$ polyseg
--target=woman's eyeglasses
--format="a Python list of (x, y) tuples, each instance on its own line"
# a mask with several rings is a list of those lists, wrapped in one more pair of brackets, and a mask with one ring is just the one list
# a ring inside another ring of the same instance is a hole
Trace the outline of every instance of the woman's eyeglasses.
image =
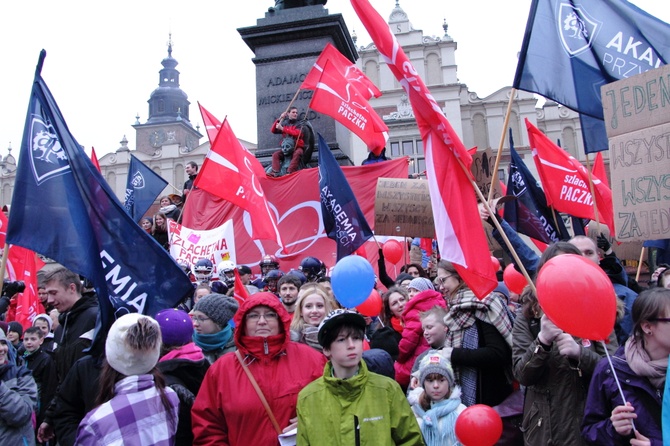
[(434, 280), (434, 284), (437, 286), (442, 286), (447, 279), (454, 276), (453, 274), (449, 274), (451, 275), (441, 276), (443, 277), (438, 277)]
[(202, 323), (206, 321), (211, 319), (211, 318), (200, 316), (193, 316), (192, 314), (191, 318), (194, 322), (195, 321), (199, 323)]
[(262, 317), (267, 321), (273, 320), (278, 320), (279, 315), (275, 312), (269, 312), (263, 313), (251, 312), (246, 315), (246, 319), (249, 320), (254, 321), (258, 321)]

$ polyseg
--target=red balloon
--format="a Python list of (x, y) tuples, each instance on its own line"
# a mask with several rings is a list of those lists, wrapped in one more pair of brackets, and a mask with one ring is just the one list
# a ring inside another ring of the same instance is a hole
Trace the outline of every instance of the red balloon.
[(367, 259), (367, 253), (366, 249), (365, 244), (364, 244), (355, 251), (354, 254), (362, 257), (366, 259)]
[(607, 340), (614, 327), (616, 315), (616, 295), (611, 281), (603, 270), (592, 261), (582, 256), (571, 254), (563, 254), (555, 257), (546, 262), (538, 274), (536, 283), (538, 302), (547, 316), (554, 324), (566, 332), (579, 338), (597, 341)]
[(390, 239), (384, 243), (382, 249), (385, 259), (389, 261), (394, 264), (396, 264), (402, 259), (403, 253), (403, 249), (401, 243), (394, 239)]
[(511, 262), (503, 271), (503, 280), (508, 289), (513, 292), (517, 294), (521, 294), (524, 288), (527, 284), (526, 279), (523, 274), (517, 271)]
[(498, 441), (502, 434), (503, 426), (502, 419), (494, 409), (489, 406), (481, 404), (477, 404), (467, 408), (458, 416), (455, 426), (455, 433), (459, 441), (465, 446), (492, 446)]
[(378, 316), (381, 311), (383, 305), (381, 297), (376, 289), (373, 289), (369, 297), (361, 304), (355, 307), (361, 315), (372, 317)]
[(495, 256), (491, 256), (491, 260), (494, 270), (495, 271), (497, 272), (500, 268), (500, 261)]

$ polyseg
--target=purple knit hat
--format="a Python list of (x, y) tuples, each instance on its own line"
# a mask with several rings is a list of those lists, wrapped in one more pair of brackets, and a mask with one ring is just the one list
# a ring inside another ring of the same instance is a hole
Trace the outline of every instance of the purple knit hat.
[(167, 346), (181, 346), (191, 342), (194, 331), (190, 316), (184, 310), (171, 309), (167, 309), (159, 312), (154, 316), (159, 325), (161, 330), (163, 344)]

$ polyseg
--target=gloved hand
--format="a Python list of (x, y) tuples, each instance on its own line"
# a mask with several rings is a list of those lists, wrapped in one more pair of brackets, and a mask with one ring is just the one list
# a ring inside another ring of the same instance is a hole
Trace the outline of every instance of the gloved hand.
[(552, 322), (549, 319), (546, 315), (543, 315), (540, 322), (541, 328), (539, 333), (538, 338), (541, 343), (545, 345), (551, 345), (558, 335), (564, 332), (559, 328)]
[(597, 238), (597, 247), (601, 249), (606, 253), (604, 254), (611, 254), (612, 252), (611, 245), (610, 243), (604, 235), (602, 232)]

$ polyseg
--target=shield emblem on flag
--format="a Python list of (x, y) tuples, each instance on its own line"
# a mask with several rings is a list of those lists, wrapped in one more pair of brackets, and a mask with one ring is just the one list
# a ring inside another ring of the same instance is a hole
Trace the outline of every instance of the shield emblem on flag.
[(560, 3), (556, 17), (557, 21), (556, 25), (560, 38), (563, 47), (570, 57), (574, 57), (586, 50), (590, 47), (601, 27), (602, 23), (591, 17), (582, 5), (573, 5), (569, 3)]
[(31, 139), (27, 142), (30, 146), (30, 154), (31, 168), (38, 185), (50, 178), (54, 176), (62, 174), (70, 170), (67, 156), (61, 145), (57, 135), (52, 126), (45, 123), (41, 116), (34, 115), (31, 122), (30, 131)]
[(136, 172), (133, 176), (131, 182), (134, 188), (136, 189), (140, 189), (144, 188), (145, 184), (145, 181), (143, 176), (140, 171), (136, 171)]

